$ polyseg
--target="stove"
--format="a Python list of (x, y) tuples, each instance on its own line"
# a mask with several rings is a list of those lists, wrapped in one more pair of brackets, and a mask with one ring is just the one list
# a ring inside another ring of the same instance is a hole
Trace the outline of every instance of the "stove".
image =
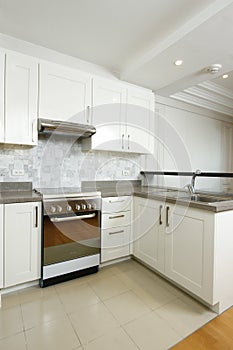
[(100, 225), (101, 193), (96, 191), (84, 192), (79, 188), (41, 188), (36, 190), (42, 195), (43, 201), (43, 214), (42, 255), (42, 261), (40, 286), (43, 287), (60, 282), (75, 278), (98, 271), (100, 259)]

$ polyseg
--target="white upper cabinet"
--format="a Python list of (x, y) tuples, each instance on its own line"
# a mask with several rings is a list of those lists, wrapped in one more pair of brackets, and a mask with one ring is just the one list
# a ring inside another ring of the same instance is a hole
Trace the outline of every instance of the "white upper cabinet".
[(93, 103), (91, 123), (97, 128), (97, 133), (89, 140), (86, 142), (91, 143), (91, 148), (102, 150), (109, 150), (122, 151), (122, 134), (121, 129), (122, 125), (125, 121), (126, 93), (126, 89), (124, 85), (107, 79), (99, 78), (93, 78)]
[[(37, 144), (37, 107), (38, 85), (38, 65), (36, 60), (30, 57), (16, 53), (6, 53), (5, 80), (5, 117), (4, 115), (5, 133), (4, 137), (0, 139), (6, 143), (16, 144), (35, 145)], [(1, 88), (2, 81), (1, 80), (0, 87)]]
[(87, 74), (81, 72), (77, 70), (72, 69), (55, 64), (49, 63), (41, 63), (39, 71), (39, 117), (54, 120), (59, 120), (86, 124), (90, 123), (91, 90), (91, 77)]
[(83, 149), (92, 149), (140, 153), (153, 153), (154, 149), (153, 137), (154, 125), (154, 97), (151, 91), (142, 88), (138, 88), (122, 82), (100, 78), (93, 78), (93, 101), (91, 122), (97, 129), (96, 134), (89, 139), (83, 140)]
[(154, 126), (155, 122), (154, 111), (154, 95), (151, 91), (141, 88), (133, 87), (129, 87), (127, 91), (127, 105), (126, 128), (126, 134), (125, 138), (126, 144), (126, 149), (131, 152), (142, 153), (153, 153), (154, 149)]

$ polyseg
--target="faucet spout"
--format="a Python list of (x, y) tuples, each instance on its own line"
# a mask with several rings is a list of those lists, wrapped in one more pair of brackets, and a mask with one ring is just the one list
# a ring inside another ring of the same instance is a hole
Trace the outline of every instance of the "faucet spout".
[(192, 189), (192, 194), (195, 194), (195, 180), (197, 176), (201, 174), (201, 170), (197, 169), (199, 170), (196, 170), (193, 174), (191, 181), (191, 185), (190, 186)]

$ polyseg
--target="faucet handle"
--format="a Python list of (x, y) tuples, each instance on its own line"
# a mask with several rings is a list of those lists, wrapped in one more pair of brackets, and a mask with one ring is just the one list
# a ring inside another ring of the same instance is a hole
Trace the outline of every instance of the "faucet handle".
[(196, 175), (200, 175), (201, 174), (201, 170), (199, 169), (197, 169), (194, 174)]

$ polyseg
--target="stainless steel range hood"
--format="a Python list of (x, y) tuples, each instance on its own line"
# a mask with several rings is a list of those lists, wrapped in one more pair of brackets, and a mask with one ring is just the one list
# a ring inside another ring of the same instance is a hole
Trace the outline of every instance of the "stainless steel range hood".
[(40, 118), (38, 121), (38, 129), (39, 133), (53, 133), (60, 134), (77, 136), (79, 138), (86, 138), (91, 136), (96, 133), (96, 129), (94, 126), (82, 124), (71, 122), (58, 121)]

